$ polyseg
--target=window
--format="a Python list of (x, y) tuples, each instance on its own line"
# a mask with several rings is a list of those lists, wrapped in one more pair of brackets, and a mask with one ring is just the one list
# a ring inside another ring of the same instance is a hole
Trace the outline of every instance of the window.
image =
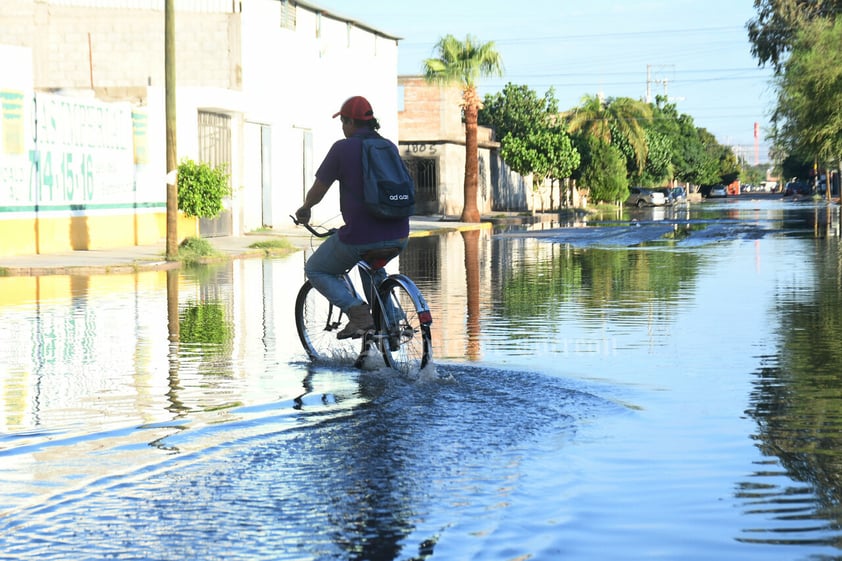
[(280, 0), (280, 27), (283, 29), (296, 30), (296, 5), (290, 0)]
[(198, 114), (199, 160), (215, 166), (224, 165), (228, 166), (229, 172), (232, 159), (232, 144), (231, 119), (229, 115), (204, 111), (199, 110)]
[(421, 210), (426, 210), (429, 205), (437, 206), (437, 159), (433, 158), (408, 158), (404, 160), (415, 184), (416, 192), (416, 203)]

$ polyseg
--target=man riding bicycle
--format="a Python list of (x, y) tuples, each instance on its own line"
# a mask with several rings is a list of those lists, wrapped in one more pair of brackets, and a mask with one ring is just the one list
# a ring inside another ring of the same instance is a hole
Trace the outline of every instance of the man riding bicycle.
[[(363, 96), (355, 96), (346, 100), (334, 117), (340, 116), (344, 138), (334, 143), (316, 172), (315, 181), (307, 193), (303, 204), (296, 212), (296, 219), (304, 224), (309, 223), (312, 208), (320, 202), (335, 181), (339, 180), (340, 210), (345, 224), (320, 245), (305, 264), (305, 274), (315, 288), (328, 300), (348, 315), (350, 322), (336, 335), (340, 339), (360, 337), (375, 326), (368, 304), (362, 300), (347, 286), (342, 277), (371, 249), (405, 248), (408, 240), (409, 218), (379, 219), (370, 214), (363, 204), (362, 139), (377, 134), (379, 126), (370, 104)], [(385, 277), (387, 272), (380, 268), (375, 274)], [(370, 279), (363, 279), (364, 286), (371, 286)]]

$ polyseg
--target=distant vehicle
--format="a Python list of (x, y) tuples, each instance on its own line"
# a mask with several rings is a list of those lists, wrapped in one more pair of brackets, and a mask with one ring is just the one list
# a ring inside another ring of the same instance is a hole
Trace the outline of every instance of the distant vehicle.
[(706, 196), (708, 198), (723, 198), (728, 196), (728, 192), (726, 186), (722, 185), (715, 185), (711, 186)]
[(632, 187), (630, 190), (630, 194), (625, 204), (633, 205), (638, 207), (651, 206), (662, 206), (666, 204), (666, 199), (663, 193), (650, 189), (638, 187)]
[(686, 200), (686, 190), (682, 187), (675, 187), (671, 189), (670, 197), (673, 202), (678, 202)]
[(682, 187), (676, 187), (672, 188), (668, 187), (664, 187), (660, 188), (657, 188), (656, 191), (662, 193), (664, 196), (666, 205), (671, 205), (675, 203), (686, 199), (686, 193)]
[(811, 188), (810, 184), (806, 182), (796, 181), (791, 181), (786, 184), (783, 196), (800, 195), (809, 195), (811, 192)]

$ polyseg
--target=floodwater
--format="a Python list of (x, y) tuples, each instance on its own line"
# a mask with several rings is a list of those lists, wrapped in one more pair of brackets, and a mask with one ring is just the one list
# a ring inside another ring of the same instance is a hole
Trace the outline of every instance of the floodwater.
[(0, 278), (0, 559), (257, 560), (746, 560), (842, 558), (842, 270), (839, 209), (822, 203), (731, 198), (668, 209), (625, 210), (620, 216), (563, 224), (557, 221), (414, 238), (398, 267), (417, 281), (434, 313), (435, 364), (417, 378), (403, 379), (374, 362), (361, 371), (341, 362), (317, 365), (308, 363), (295, 334), (292, 313), (306, 252), (275, 259), (251, 259), (195, 270), (81, 277)]

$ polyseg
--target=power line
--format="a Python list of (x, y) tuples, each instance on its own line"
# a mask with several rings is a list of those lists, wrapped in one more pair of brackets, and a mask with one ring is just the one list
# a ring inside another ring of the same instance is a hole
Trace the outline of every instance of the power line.
[[(495, 45), (518, 44), (524, 44), (548, 41), (556, 42), (569, 40), (598, 39), (603, 40), (617, 38), (630, 38), (650, 36), (664, 37), (676, 35), (685, 36), (691, 33), (720, 33), (726, 31), (745, 31), (745, 27), (729, 26), (722, 27), (667, 29), (660, 28), (651, 30), (641, 31), (608, 32), (602, 33), (566, 35), (567, 34), (532, 36), (525, 37), (521, 36), (495, 39), (484, 37), (480, 39), (485, 42), (493, 41)], [(422, 46), (435, 45), (438, 39), (431, 41), (401, 41), (400, 46)], [(475, 27), (480, 25), (472, 23)]]

